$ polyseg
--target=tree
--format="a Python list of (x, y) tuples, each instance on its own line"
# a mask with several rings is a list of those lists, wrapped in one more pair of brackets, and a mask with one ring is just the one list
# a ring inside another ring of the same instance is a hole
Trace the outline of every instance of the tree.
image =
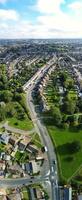
[(78, 102), (78, 106), (81, 113), (82, 111), (82, 99), (80, 98)]
[(81, 145), (79, 141), (75, 141), (69, 144), (70, 153), (74, 153), (78, 152), (81, 148)]
[(6, 107), (6, 113), (7, 117), (13, 117), (16, 113), (16, 109), (15, 111), (14, 106), (11, 105), (13, 104), (8, 103)]
[(13, 98), (15, 100), (19, 102), (20, 102), (22, 98), (20, 94), (17, 92), (15, 92)]
[(67, 100), (69, 101), (65, 101), (62, 108), (63, 108), (63, 111), (67, 114), (74, 114), (76, 107), (76, 102), (71, 100)]
[(63, 86), (64, 86), (64, 84), (67, 78), (67, 73), (66, 72), (62, 72), (58, 75), (60, 76), (60, 80)]
[(12, 99), (13, 94), (8, 90), (2, 90), (4, 91), (0, 92), (0, 100), (5, 102), (6, 103), (11, 101)]
[(58, 107), (55, 107), (51, 108), (51, 111), (54, 118), (55, 125), (59, 126), (60, 125), (61, 125), (62, 120), (62, 116), (59, 108)]
[(5, 118), (5, 107), (3, 106), (4, 107), (0, 106), (0, 121), (3, 121)]

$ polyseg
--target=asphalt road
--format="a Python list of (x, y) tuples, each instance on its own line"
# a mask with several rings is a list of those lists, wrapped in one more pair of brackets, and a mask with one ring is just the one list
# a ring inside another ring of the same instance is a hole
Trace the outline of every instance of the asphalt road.
[(6, 122), (6, 123), (1, 125), (0, 127), (5, 128), (7, 131), (20, 134), (22, 135), (26, 135), (26, 136), (35, 132), (35, 131), (34, 127), (32, 130), (27, 131), (16, 128), (13, 127), (8, 125), (8, 122)]
[[(32, 92), (33, 90), (35, 85), (42, 75), (42, 73), (39, 73), (37, 80), (36, 79), (34, 84), (34, 80), (31, 79), (30, 85), (27, 90), (27, 105), (29, 109), (32, 121), (33, 121), (36, 131), (36, 132), (40, 134), (42, 138), (44, 146), (46, 146), (47, 150), (48, 159), (49, 161), (50, 175), (50, 179), (52, 191), (52, 200), (59, 200), (58, 195), (58, 180), (57, 165), (56, 155), (54, 149), (52, 142), (47, 130), (42, 121), (39, 117), (38, 119), (37, 112), (36, 114), (34, 103), (33, 105)], [(43, 75), (45, 71), (45, 70), (44, 68)]]
[(36, 177), (32, 179), (28, 178), (30, 179), (24, 178), (10, 179), (6, 179), (0, 180), (0, 188), (13, 188), (18, 186), (19, 187), (24, 185), (37, 184), (41, 183), (42, 182), (49, 181), (49, 176), (45, 176), (43, 177)]

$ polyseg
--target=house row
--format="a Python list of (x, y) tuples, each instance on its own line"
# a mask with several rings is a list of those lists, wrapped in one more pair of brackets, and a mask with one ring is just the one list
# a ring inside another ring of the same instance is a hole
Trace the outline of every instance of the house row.
[(29, 188), (30, 195), (30, 199), (33, 200), (45, 200), (45, 195), (43, 191), (41, 190), (43, 189), (37, 188)]
[(40, 95), (41, 99), (42, 111), (50, 109), (49, 108), (46, 101), (46, 100), (43, 94), (43, 87), (46, 86), (46, 85), (49, 80), (49, 78), (51, 74), (54, 70), (56, 66), (54, 65), (52, 66), (48, 69), (47, 74), (45, 72), (45, 74), (41, 79), (36, 87), (37, 87), (39, 95)]

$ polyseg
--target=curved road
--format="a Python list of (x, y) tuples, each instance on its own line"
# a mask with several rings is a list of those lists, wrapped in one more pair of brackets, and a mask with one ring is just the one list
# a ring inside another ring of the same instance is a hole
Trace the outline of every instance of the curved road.
[(29, 109), (32, 121), (33, 121), (35, 128), (37, 133), (39, 133), (43, 141), (44, 146), (48, 147), (47, 148), (47, 152), (49, 164), (50, 172), (50, 178), (52, 193), (52, 200), (59, 200), (58, 195), (58, 178), (57, 167), (56, 154), (55, 154), (53, 145), (50, 137), (46, 128), (42, 122), (40, 118), (39, 119), (35, 110), (34, 104), (33, 103), (32, 92), (34, 88), (34, 87), (39, 79), (42, 77), (42, 74), (40, 73), (37, 79), (37, 81), (36, 79), (34, 84), (34, 81), (31, 81), (30, 85), (27, 90), (27, 105)]

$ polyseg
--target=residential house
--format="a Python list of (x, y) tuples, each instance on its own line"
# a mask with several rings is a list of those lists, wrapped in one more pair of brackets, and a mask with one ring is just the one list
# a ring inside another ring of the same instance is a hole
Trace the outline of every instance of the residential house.
[(44, 198), (44, 192), (40, 189), (36, 189), (36, 196), (37, 200), (40, 200)]
[(36, 200), (36, 192), (35, 188), (29, 188), (30, 198), (32, 200)]
[(70, 187), (65, 187), (64, 190), (64, 200), (72, 200), (72, 188)]
[(15, 193), (8, 195), (8, 199), (11, 200), (22, 200), (21, 194), (18, 192), (16, 193)]
[(7, 145), (9, 141), (10, 136), (9, 135), (8, 133), (3, 133), (0, 137), (0, 142), (1, 142)]
[(4, 178), (4, 177), (5, 173), (4, 175), (5, 165), (5, 161), (1, 160), (0, 161), (0, 179)]
[(44, 160), (44, 157), (39, 155), (37, 156), (36, 157), (36, 161), (40, 161)]
[(17, 142), (17, 138), (15, 136), (11, 135), (9, 139), (9, 143), (13, 146), (15, 146), (15, 145)]
[(22, 165), (22, 169), (27, 173), (31, 175), (33, 171), (32, 164), (31, 162), (23, 164)]
[(33, 154), (37, 154), (38, 152), (38, 148), (34, 145), (30, 143), (29, 146), (28, 144), (26, 150), (31, 153)]
[(0, 170), (0, 179), (4, 178), (4, 171), (2, 170)]
[(81, 194), (79, 195), (78, 196), (78, 200), (82, 200), (82, 194)]
[(0, 161), (0, 171), (3, 170), (5, 170), (5, 161), (1, 160)]
[(32, 169), (34, 174), (38, 172), (39, 171), (38, 168), (37, 162), (34, 160), (31, 161), (32, 165)]
[(18, 148), (20, 151), (24, 151), (29, 143), (30, 143), (31, 139), (30, 137), (24, 136), (24, 138), (18, 142)]
[(0, 199), (3, 200), (7, 200), (6, 191), (5, 189), (1, 188), (0, 189)]

